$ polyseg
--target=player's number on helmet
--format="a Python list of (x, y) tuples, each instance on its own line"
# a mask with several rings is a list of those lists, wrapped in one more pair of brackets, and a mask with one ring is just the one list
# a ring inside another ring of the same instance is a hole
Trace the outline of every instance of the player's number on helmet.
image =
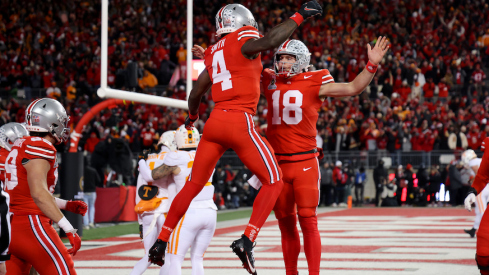
[(281, 95), (280, 90), (276, 90), (272, 95), (273, 114), (272, 119), (272, 124), (276, 125), (281, 124), (282, 120), (289, 125), (295, 125), (299, 123), (302, 119), (302, 110), (301, 108), (303, 100), (303, 96), (301, 92), (297, 90), (290, 90), (283, 94), (282, 105), (283, 106), (282, 113), (282, 119), (280, 116), (280, 97)]
[(223, 50), (219, 50), (213, 55), (212, 72), (212, 73), (213, 84), (221, 83), (221, 90), (224, 91), (233, 88), (230, 72), (227, 69), (226, 64), (224, 58)]

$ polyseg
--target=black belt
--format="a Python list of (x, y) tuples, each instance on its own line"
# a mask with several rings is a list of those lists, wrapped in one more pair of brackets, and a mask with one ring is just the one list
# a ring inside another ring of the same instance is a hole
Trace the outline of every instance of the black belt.
[(300, 155), (307, 154), (316, 153), (318, 152), (317, 148), (313, 148), (315, 149), (309, 151), (296, 153), (286, 154), (275, 153), (275, 155), (282, 156), (289, 156)]

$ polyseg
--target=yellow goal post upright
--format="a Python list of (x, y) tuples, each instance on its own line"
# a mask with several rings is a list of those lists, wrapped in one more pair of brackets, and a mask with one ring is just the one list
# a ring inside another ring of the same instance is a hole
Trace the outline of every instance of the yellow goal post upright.
[[(109, 0), (101, 0), (101, 22), (102, 26), (101, 31), (101, 85), (97, 92), (97, 95), (102, 98), (111, 98), (120, 99), (142, 103), (178, 108), (188, 110), (188, 104), (186, 100), (179, 100), (171, 98), (132, 92), (109, 88), (107, 84), (108, 54), (108, 12)], [(191, 68), (192, 58), (191, 48), (193, 43), (192, 19), (193, 13), (192, 4), (193, 6), (193, 0), (187, 0), (187, 69), (187, 100), (192, 86)]]

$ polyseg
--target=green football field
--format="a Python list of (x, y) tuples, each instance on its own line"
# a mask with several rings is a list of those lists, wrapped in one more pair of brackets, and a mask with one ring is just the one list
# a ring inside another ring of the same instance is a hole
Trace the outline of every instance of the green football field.
[[(129, 222), (127, 223), (113, 224), (109, 225), (103, 224), (96, 228), (87, 230), (83, 230), (82, 240), (92, 240), (112, 237), (129, 234), (139, 234), (138, 222)], [(217, 215), (217, 220), (218, 222), (231, 220), (244, 218), (248, 218), (251, 216), (252, 208), (246, 208), (248, 209), (236, 210), (219, 211)]]

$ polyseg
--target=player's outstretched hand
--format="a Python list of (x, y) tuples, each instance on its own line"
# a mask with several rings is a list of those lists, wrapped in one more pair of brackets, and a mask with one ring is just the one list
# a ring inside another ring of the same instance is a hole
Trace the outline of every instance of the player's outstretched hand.
[(304, 20), (317, 15), (322, 15), (322, 9), (320, 5), (316, 0), (312, 0), (302, 5), (298, 12), (303, 18)]
[(72, 247), (72, 248), (68, 250), (68, 253), (73, 255), (74, 256), (75, 256), (77, 252), (81, 247), (81, 239), (77, 233), (76, 234), (76, 230), (73, 231), (75, 232), (65, 232), (69, 240)]
[(141, 160), (147, 160), (148, 158), (148, 156), (150, 152), (149, 150), (143, 150), (138, 156), (138, 161)]
[(165, 262), (165, 252), (167, 245), (167, 243), (159, 239), (157, 239), (157, 240), (151, 248), (150, 248), (148, 256), (149, 258), (149, 262), (156, 264), (160, 266), (163, 266)]
[(466, 209), (469, 211), (471, 211), (472, 207), (472, 204), (475, 204), (476, 200), (476, 192), (474, 188), (472, 186), (469, 190), (467, 195), (464, 201), (465, 210)]
[(66, 210), (73, 213), (79, 214), (83, 216), (86, 214), (88, 207), (86, 203), (82, 201), (71, 201), (71, 200), (67, 202), (65, 210)]
[(368, 51), (368, 55), (369, 61), (375, 65), (379, 64), (383, 58), (385, 54), (390, 47), (388, 40), (385, 36), (380, 36), (377, 40), (375, 46), (372, 48), (369, 43), (368, 45), (367, 43)]
[(193, 54), (194, 55), (199, 58), (202, 59), (204, 59), (205, 54), (204, 56), (205, 49), (198, 45), (194, 45), (191, 50)]

